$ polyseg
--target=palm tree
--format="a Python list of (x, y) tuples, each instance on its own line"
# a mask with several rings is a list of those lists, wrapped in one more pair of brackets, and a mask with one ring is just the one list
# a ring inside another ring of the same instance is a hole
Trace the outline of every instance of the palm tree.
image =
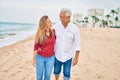
[(119, 21), (119, 18), (117, 17), (115, 17), (115, 26), (117, 26), (117, 22)]
[(108, 14), (106, 16), (108, 22), (111, 16)]
[(95, 27), (95, 17), (97, 16), (92, 16), (92, 19), (93, 27)]
[(119, 12), (117, 10), (116, 12), (116, 16), (114, 20), (115, 20), (115, 26), (117, 26), (119, 21), (119, 17), (117, 16), (119, 16)]
[(84, 17), (84, 23), (86, 23), (86, 27), (87, 27), (88, 19), (88, 17)]
[(114, 13), (115, 15), (116, 11), (112, 9), (111, 12), (111, 13), (114, 19)]
[(93, 27), (95, 27), (95, 25), (99, 20), (100, 19), (95, 16), (92, 16), (93, 23)]
[(114, 25), (113, 24), (112, 20), (109, 20), (110, 27), (113, 27), (110, 25)]
[(108, 26), (107, 24), (108, 29), (108, 33), (109, 31), (109, 25), (110, 17), (112, 17), (108, 14), (106, 15), (107, 21)]
[[(114, 19), (116, 12), (113, 8), (111, 11), (111, 13), (113, 18), (113, 22), (114, 24)], [(114, 25), (115, 24), (111, 25), (114, 26)]]
[(106, 16), (109, 20), (110, 16), (108, 13)]
[(102, 20), (103, 27), (108, 26), (108, 22), (106, 20)]

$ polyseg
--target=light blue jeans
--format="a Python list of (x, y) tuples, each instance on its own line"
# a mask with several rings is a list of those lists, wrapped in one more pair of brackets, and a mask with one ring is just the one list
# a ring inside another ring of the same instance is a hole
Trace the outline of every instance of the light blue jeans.
[(50, 57), (46, 57), (40, 56), (38, 53), (36, 56), (36, 80), (43, 80), (44, 77), (44, 80), (50, 80), (51, 73), (53, 68), (54, 62), (55, 57), (54, 56)]

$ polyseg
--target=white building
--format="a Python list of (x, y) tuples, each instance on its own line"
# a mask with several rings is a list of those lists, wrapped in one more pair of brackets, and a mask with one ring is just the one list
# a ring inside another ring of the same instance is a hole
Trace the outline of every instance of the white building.
[(83, 15), (79, 13), (75, 13), (74, 15), (73, 13), (73, 21), (77, 26), (81, 26), (80, 22), (82, 21), (83, 17)]
[(118, 25), (120, 25), (120, 7), (118, 7), (117, 10), (118, 14), (118, 18), (119, 20)]
[(88, 12), (88, 16), (103, 16), (104, 14), (104, 9), (94, 8), (93, 9), (89, 9)]
[(91, 24), (92, 26), (93, 19), (92, 21), (92, 16), (97, 16), (95, 17), (99, 18), (100, 21), (96, 24), (99, 25), (101, 24), (101, 20), (103, 19), (104, 13), (104, 9), (94, 8), (90, 9), (88, 9), (88, 15), (89, 21)]
[(74, 15), (73, 13), (73, 22), (78, 22), (82, 20), (83, 16), (83, 15), (79, 13), (75, 13)]

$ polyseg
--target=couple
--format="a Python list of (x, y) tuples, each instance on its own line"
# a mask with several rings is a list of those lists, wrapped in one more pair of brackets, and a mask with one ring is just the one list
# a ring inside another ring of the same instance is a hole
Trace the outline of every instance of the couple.
[(54, 67), (55, 80), (58, 80), (63, 65), (63, 68), (64, 80), (70, 80), (70, 75), (71, 65), (75, 66), (78, 62), (78, 60), (80, 49), (80, 34), (79, 30), (75, 25), (70, 22), (71, 12), (72, 11), (66, 8), (62, 8), (59, 15), (60, 20), (61, 21), (57, 23), (53, 26), (53, 30), (51, 27), (52, 25), (51, 21), (48, 16), (45, 16), (41, 17), (39, 24), (38, 30), (37, 30), (36, 34), (34, 47), (33, 62), (33, 66), (36, 66), (36, 79), (39, 80), (43, 80), (44, 77), (44, 80), (50, 80), (50, 76), (52, 71), (53, 65)]

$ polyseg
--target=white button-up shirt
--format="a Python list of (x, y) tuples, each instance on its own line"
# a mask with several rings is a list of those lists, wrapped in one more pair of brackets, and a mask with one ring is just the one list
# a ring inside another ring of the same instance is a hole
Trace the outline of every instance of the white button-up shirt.
[(80, 51), (80, 32), (77, 26), (70, 22), (66, 28), (64, 28), (64, 27), (61, 23), (61, 22), (57, 23), (52, 27), (55, 29), (56, 36), (55, 51), (55, 56), (59, 61), (64, 62), (72, 58), (76, 52), (76, 51)]

